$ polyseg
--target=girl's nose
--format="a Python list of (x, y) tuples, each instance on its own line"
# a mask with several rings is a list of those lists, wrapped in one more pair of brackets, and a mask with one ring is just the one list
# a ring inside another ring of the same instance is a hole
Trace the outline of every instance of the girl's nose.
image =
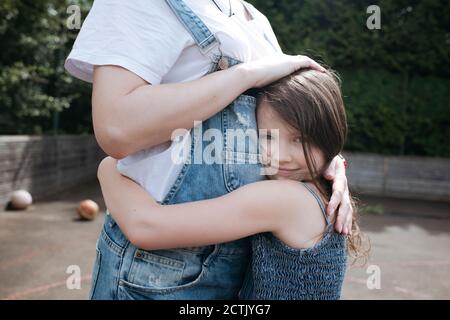
[(280, 152), (279, 161), (280, 166), (291, 163), (292, 159), (292, 158), (288, 152)]

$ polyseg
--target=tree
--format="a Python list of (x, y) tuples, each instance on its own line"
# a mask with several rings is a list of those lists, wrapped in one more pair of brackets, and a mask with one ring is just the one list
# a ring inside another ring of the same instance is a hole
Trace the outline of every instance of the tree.
[[(77, 33), (67, 29), (65, 22), (67, 17), (66, 10), (70, 1), (59, 1), (43, 0), (39, 1), (25, 0), (3, 0), (0, 4), (0, 42), (4, 49), (0, 51), (0, 134), (38, 134), (52, 131), (54, 125), (51, 118), (58, 119), (54, 115), (68, 109), (72, 103), (82, 100), (86, 101), (86, 85), (76, 81), (64, 71), (63, 62)], [(77, 1), (84, 13), (89, 9), (91, 1)]]

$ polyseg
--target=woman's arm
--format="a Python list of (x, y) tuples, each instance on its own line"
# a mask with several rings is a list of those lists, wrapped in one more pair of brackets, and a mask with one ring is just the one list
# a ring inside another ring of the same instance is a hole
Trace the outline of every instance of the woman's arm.
[(208, 245), (230, 241), (261, 232), (277, 232), (282, 225), (286, 226), (293, 210), (298, 211), (292, 200), (297, 198), (297, 194), (293, 196), (283, 188), (278, 187), (280, 183), (291, 184), (296, 183), (291, 181), (265, 181), (249, 184), (221, 197), (212, 199), (172, 205), (160, 205), (141, 187), (133, 181), (122, 175), (116, 170), (116, 160), (109, 157), (103, 160), (98, 169), (98, 176), (106, 205), (109, 211), (125, 235), (135, 246), (147, 250)]
[(92, 113), (95, 136), (102, 149), (109, 155), (117, 159), (123, 158), (133, 153), (171, 140), (173, 131), (180, 128), (189, 129), (193, 127), (195, 121), (202, 121), (209, 118), (227, 106), (240, 94), (253, 87), (261, 87), (302, 68), (314, 68), (318, 70), (324, 70), (321, 66), (307, 57), (303, 56), (277, 55), (250, 62), (240, 64), (221, 71), (215, 72), (197, 80), (182, 83), (164, 84), (153, 86), (135, 74), (123, 68), (109, 65), (94, 67), (92, 99)]

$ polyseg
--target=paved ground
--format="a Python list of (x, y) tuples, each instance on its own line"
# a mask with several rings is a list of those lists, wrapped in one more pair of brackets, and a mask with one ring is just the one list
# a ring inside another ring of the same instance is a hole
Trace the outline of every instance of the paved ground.
[[(77, 202), (90, 197), (101, 205), (103, 212), (104, 206), (97, 183), (92, 183), (58, 195), (35, 204), (26, 212), (0, 211), (0, 299), (84, 299), (88, 297), (91, 270), (95, 254), (95, 242), (101, 229), (104, 215), (91, 222), (79, 221), (76, 211)], [(372, 244), (372, 255), (366, 267), (349, 267), (343, 290), (343, 299), (450, 299), (450, 204), (416, 201), (404, 201), (370, 198), (366, 198), (363, 202), (370, 205), (371, 214), (364, 215), (361, 222), (364, 232), (370, 237)], [(67, 289), (66, 281), (70, 274), (66, 273), (68, 266), (79, 266), (81, 273), (81, 289)], [(371, 288), (379, 283), (381, 289)], [(379, 274), (379, 282), (375, 277)]]

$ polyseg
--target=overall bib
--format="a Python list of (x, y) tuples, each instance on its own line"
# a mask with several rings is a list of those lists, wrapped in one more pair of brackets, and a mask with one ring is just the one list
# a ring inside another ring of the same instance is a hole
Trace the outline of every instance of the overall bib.
[[(111, 216), (107, 213), (102, 231), (96, 245), (97, 255), (92, 275), (90, 299), (237, 299), (251, 256), (250, 237), (222, 244), (177, 249), (144, 251), (134, 246), (125, 237)], [(161, 204), (166, 205), (219, 197), (246, 184), (262, 180), (266, 178), (261, 173), (261, 166), (258, 155), (259, 151), (257, 137), (252, 136), (244, 142), (233, 143), (233, 133), (249, 130), (257, 132), (255, 112), (256, 99), (249, 91), (241, 95), (223, 110), (201, 124), (200, 137), (191, 133), (190, 160), (184, 164), (179, 175)], [(193, 11), (181, 0), (165, 0), (171, 9), (193, 37), (201, 52), (212, 60), (210, 73), (232, 66), (242, 62), (221, 54), (219, 41)], [(202, 155), (209, 144), (201, 141), (206, 139), (204, 134), (209, 128), (221, 133), (221, 150), (220, 155), (214, 154), (215, 158), (219, 157), (224, 161), (217, 163), (196, 163), (193, 159), (198, 154)]]

